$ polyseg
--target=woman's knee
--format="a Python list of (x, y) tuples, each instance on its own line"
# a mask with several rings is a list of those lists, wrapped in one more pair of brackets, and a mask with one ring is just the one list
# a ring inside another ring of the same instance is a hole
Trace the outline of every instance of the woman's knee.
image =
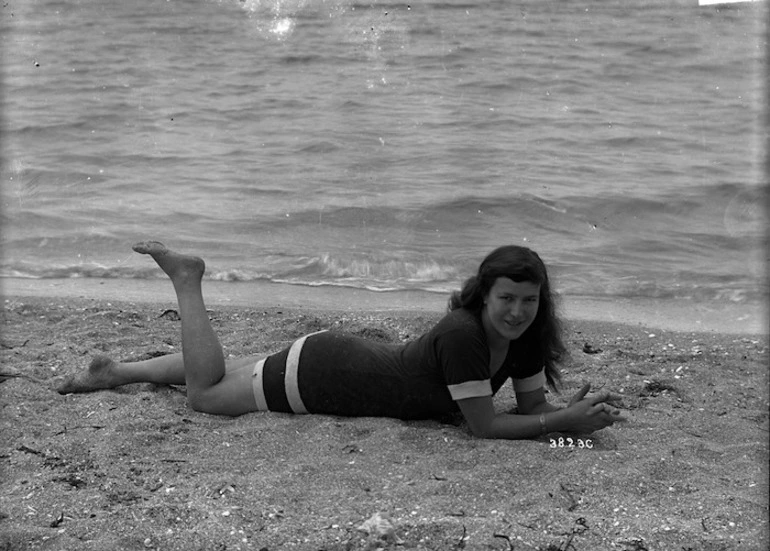
[(191, 389), (188, 385), (188, 404), (193, 410), (204, 413), (231, 416), (236, 416), (257, 410), (256, 401), (250, 388), (237, 379), (244, 377), (237, 374), (228, 375), (216, 385), (202, 389)]
[(211, 399), (210, 394), (205, 391), (190, 391), (188, 388), (188, 404), (194, 411), (211, 414), (220, 414), (220, 412), (215, 401)]

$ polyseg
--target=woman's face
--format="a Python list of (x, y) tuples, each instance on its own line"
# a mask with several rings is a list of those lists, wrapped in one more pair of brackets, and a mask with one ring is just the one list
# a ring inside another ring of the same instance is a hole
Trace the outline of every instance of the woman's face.
[(482, 321), (488, 338), (491, 343), (503, 344), (519, 338), (533, 322), (538, 312), (540, 291), (540, 285), (530, 282), (515, 282), (506, 277), (498, 277), (485, 298), (482, 314)]

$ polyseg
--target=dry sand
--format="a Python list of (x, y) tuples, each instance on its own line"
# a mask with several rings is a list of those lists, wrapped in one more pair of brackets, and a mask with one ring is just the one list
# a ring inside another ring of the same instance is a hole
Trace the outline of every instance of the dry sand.
[[(570, 321), (567, 336), (572, 360), (564, 369), (564, 389), (551, 400), (563, 404), (587, 380), (621, 394), (629, 422), (579, 439), (557, 434), (526, 441), (486, 441), (471, 437), (463, 425), (377, 419), (254, 413), (233, 419), (197, 413), (187, 408), (184, 388), (141, 384), (83, 395), (60, 396), (51, 387), (54, 378), (86, 367), (92, 354), (102, 351), (124, 361), (179, 351), (179, 322), (163, 311), (174, 307), (165, 288), (160, 299), (123, 293), (121, 302), (97, 292), (95, 299), (56, 293), (5, 294), (2, 336), (2, 445), (0, 449), (0, 550), (282, 550), (330, 551), (387, 549), (482, 550), (768, 550), (768, 341), (765, 335), (660, 330), (644, 326), (594, 321)], [(442, 314), (432, 307), (404, 310), (317, 308), (231, 306), (215, 300), (210, 313), (227, 353), (236, 356), (275, 350), (302, 334), (322, 328), (337, 328), (391, 341), (410, 339), (428, 328)], [(379, 511), (393, 526), (384, 539), (358, 528)], [(506, 386), (495, 400), (500, 411), (512, 408), (516, 402)]]

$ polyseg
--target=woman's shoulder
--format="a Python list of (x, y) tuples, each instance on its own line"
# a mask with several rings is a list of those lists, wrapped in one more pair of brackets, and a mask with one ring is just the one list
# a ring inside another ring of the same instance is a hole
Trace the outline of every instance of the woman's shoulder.
[(447, 313), (437, 324), (434, 328), (434, 331), (445, 332), (461, 332), (474, 333), (483, 332), (483, 327), (480, 318), (473, 312), (463, 308), (458, 308)]

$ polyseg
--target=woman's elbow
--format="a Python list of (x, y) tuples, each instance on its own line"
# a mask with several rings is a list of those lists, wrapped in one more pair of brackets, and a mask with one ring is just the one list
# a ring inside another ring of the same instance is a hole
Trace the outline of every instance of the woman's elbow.
[(472, 435), (477, 438), (486, 439), (493, 439), (497, 438), (495, 432), (494, 427), (492, 422), (483, 422), (481, 423), (469, 423), (469, 429)]

